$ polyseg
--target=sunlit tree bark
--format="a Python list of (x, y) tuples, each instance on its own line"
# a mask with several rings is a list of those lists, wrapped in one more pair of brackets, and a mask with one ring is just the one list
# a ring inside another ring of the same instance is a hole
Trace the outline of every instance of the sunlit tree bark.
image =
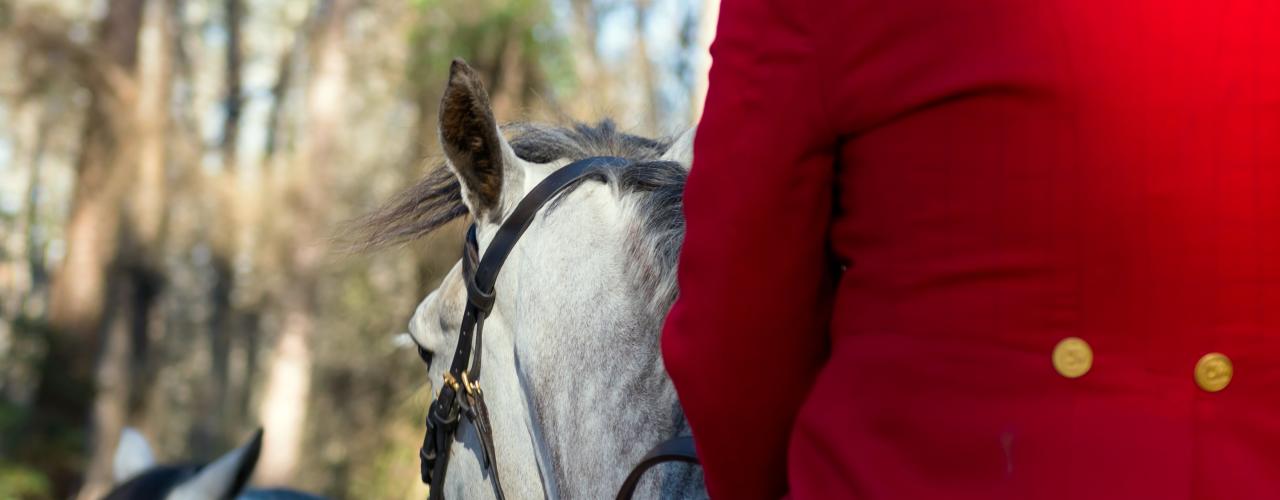
[[(53, 282), (50, 322), (76, 346), (66, 361), (71, 373), (87, 379), (93, 363), (94, 343), (100, 329), (106, 292), (107, 268), (117, 251), (117, 239), (122, 213), (120, 203), (124, 177), (116, 168), (128, 154), (135, 89), (131, 88), (132, 80), (103, 80), (98, 87), (90, 88), (91, 100), (81, 142), (71, 211), (66, 231), (67, 255)], [(101, 53), (95, 64), (112, 67), (109, 71), (131, 75), (135, 67), (138, 35), (145, 0), (113, 0), (99, 30)]]
[(172, 71), (173, 27), (168, 0), (130, 3), (133, 8), (145, 8), (131, 29), (135, 31), (135, 92), (131, 108), (121, 109), (129, 134), (115, 138), (119, 154), (110, 167), (111, 183), (120, 183), (115, 193), (120, 196), (116, 248), (105, 274), (109, 279), (102, 321), (105, 329), (96, 368), (96, 389), (91, 417), (91, 435), (93, 439), (85, 485), (79, 496), (85, 499), (99, 498), (111, 482), (111, 466), (116, 440), (130, 417), (133, 399), (142, 393), (145, 380), (142, 376), (155, 302), (163, 284), (159, 261), (166, 210), (166, 133), (169, 123), (168, 109)]
[[(117, 394), (85, 392), (67, 394), (67, 387), (93, 387), (101, 392), (103, 385), (118, 387), (125, 381), (108, 376), (106, 380), (94, 376), (99, 351), (108, 355), (104, 360), (108, 365), (127, 353), (127, 339), (111, 339), (104, 324), (110, 270), (118, 256), (123, 215), (122, 202), (130, 156), (134, 154), (132, 112), (137, 97), (132, 78), (137, 58), (137, 45), (144, 0), (116, 0), (109, 3), (107, 13), (100, 25), (96, 50), (73, 48), (86, 52), (77, 61), (85, 75), (117, 75), (113, 78), (84, 78), (91, 95), (76, 166), (76, 181), (66, 233), (66, 256), (52, 283), (50, 321), (54, 328), (45, 364), (59, 369), (44, 371), (35, 404), (40, 414), (52, 419), (82, 418), (90, 422), (90, 463), (81, 497), (100, 495), (106, 472), (94, 451), (114, 446), (114, 436), (103, 436), (104, 429), (119, 426), (120, 408), (99, 406), (98, 394), (110, 400)], [(62, 485), (64, 493), (75, 486)], [(51, 44), (57, 40), (56, 36), (49, 36)]]

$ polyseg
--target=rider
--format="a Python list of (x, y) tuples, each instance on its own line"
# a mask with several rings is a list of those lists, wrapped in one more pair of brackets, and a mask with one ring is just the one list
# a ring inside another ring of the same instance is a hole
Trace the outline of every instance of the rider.
[(687, 234), (679, 268), (681, 293), (663, 332), (664, 357), (692, 428), (714, 498), (1165, 498), (1275, 498), (1280, 489), (1280, 190), (1280, 8), (1276, 1), (843, 1), (723, 0), (705, 116), (698, 131), (685, 199)]

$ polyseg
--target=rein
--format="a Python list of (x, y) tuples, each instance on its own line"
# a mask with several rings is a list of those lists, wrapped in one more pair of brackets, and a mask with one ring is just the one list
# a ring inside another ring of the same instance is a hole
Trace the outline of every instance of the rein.
[[(461, 418), (467, 418), (481, 440), (482, 466), (489, 473), (496, 498), (505, 500), (498, 471), (489, 414), (480, 385), (481, 376), (483, 326), (495, 303), (495, 283), (499, 272), (521, 236), (529, 227), (539, 210), (576, 181), (631, 164), (627, 159), (601, 156), (575, 161), (553, 172), (530, 191), (501, 225), (484, 254), (480, 256), (475, 223), (468, 228), (463, 256), (463, 272), (467, 290), (467, 299), (456, 348), (448, 371), (444, 372), (442, 387), (429, 409), (425, 422), (427, 429), (420, 451), (420, 472), (423, 482), (430, 485), (429, 500), (443, 500), (443, 481), (447, 472), (451, 447), (457, 433)], [(661, 461), (678, 460), (696, 463), (690, 438), (677, 438), (659, 445), (628, 477), (618, 498), (629, 498), (643, 472)], [(426, 362), (431, 358), (420, 345), (417, 350)]]

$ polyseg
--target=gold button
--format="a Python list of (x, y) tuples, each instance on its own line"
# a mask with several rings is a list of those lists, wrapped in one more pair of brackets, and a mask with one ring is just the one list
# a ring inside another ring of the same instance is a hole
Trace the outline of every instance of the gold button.
[(1093, 360), (1093, 354), (1090, 345), (1082, 339), (1077, 337), (1069, 337), (1060, 341), (1053, 350), (1052, 359), (1055, 370), (1061, 375), (1067, 378), (1077, 378), (1086, 374), (1091, 368)]
[(1223, 390), (1231, 381), (1233, 374), (1233, 364), (1227, 356), (1217, 352), (1204, 355), (1196, 364), (1194, 375), (1197, 385), (1202, 389), (1208, 392), (1217, 392)]

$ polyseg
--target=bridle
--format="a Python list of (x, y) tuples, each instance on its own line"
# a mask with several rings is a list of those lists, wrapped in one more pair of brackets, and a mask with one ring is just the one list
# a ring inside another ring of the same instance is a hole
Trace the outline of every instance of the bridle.
[[(422, 481), (433, 486), (429, 494), (431, 500), (442, 499), (443, 481), (448, 467), (451, 446), (458, 428), (460, 416), (469, 419), (482, 443), (483, 466), (490, 474), (497, 499), (505, 499), (498, 472), (489, 416), (480, 385), (482, 362), (482, 342), (484, 321), (492, 310), (495, 301), (494, 286), (498, 273), (517, 242), (542, 207), (568, 187), (583, 178), (602, 174), (608, 169), (626, 165), (630, 161), (614, 157), (594, 157), (574, 162), (553, 172), (530, 191), (501, 225), (484, 254), (480, 258), (475, 223), (468, 228), (463, 256), (463, 275), (466, 283), (467, 299), (456, 348), (449, 369), (443, 374), (443, 384), (426, 417), (427, 430), (420, 452)], [(419, 347), (420, 354), (427, 354)]]
[[(456, 348), (449, 369), (442, 375), (443, 383), (426, 416), (426, 432), (420, 451), (420, 471), (423, 482), (430, 485), (429, 500), (443, 499), (443, 481), (447, 472), (451, 447), (463, 416), (472, 424), (481, 442), (482, 465), (490, 475), (496, 498), (505, 500), (498, 471), (489, 415), (480, 385), (482, 362), (482, 342), (484, 321), (492, 311), (495, 300), (494, 285), (502, 266), (541, 208), (566, 189), (584, 178), (604, 175), (608, 170), (629, 165), (630, 161), (622, 158), (602, 156), (575, 161), (553, 172), (530, 191), (502, 223), (484, 253), (480, 256), (475, 223), (468, 228), (463, 256), (463, 277), (466, 283), (467, 299)], [(696, 463), (691, 438), (677, 438), (654, 449), (628, 477), (623, 490), (629, 498), (643, 472), (657, 463), (674, 460)], [(430, 355), (419, 345), (418, 350), (424, 361), (429, 363)]]

